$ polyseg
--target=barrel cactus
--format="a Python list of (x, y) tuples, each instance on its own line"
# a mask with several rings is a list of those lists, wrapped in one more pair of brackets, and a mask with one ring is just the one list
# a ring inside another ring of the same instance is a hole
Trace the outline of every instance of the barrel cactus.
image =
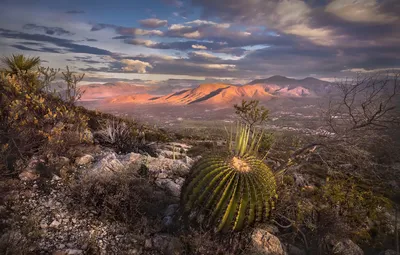
[(263, 134), (259, 132), (251, 132), (249, 127), (239, 125), (237, 131), (235, 139), (232, 139), (232, 130), (228, 148), (225, 154), (211, 155), (204, 157), (194, 164), (183, 187), (181, 197), (181, 204), (185, 216), (206, 226), (215, 226), (217, 232), (237, 231), (241, 230), (245, 227), (264, 220), (270, 215), (270, 212), (274, 205), (274, 199), (276, 196), (276, 184), (274, 176), (271, 170), (261, 160), (257, 158), (257, 152)]

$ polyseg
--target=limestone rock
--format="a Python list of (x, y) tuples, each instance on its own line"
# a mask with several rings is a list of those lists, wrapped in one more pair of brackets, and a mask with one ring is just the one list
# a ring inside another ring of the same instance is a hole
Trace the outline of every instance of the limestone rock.
[(179, 197), (181, 192), (182, 184), (178, 184), (173, 181), (174, 180), (168, 179), (158, 179), (157, 178), (156, 183), (157, 186), (166, 190), (172, 195), (176, 197)]
[(345, 239), (336, 243), (336, 245), (334, 245), (333, 250), (332, 249), (333, 254), (344, 255), (363, 255), (364, 253), (362, 249), (350, 239)]
[(253, 247), (253, 248), (257, 254), (270, 255), (284, 255), (285, 253), (282, 245), (279, 239), (278, 238), (267, 231), (263, 229), (254, 229), (251, 239)]
[(184, 247), (182, 243), (179, 239), (179, 238), (175, 237), (165, 234), (157, 234), (159, 235), (155, 235), (152, 239), (152, 247), (157, 250), (167, 255), (175, 255), (184, 254)]
[(86, 154), (88, 155), (85, 155), (76, 159), (75, 162), (78, 166), (84, 166), (89, 164), (93, 162), (94, 161), (94, 157), (92, 155)]

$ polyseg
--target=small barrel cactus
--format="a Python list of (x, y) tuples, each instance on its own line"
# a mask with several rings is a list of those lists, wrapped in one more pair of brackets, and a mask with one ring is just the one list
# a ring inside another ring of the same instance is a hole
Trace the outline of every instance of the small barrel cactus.
[(206, 156), (194, 164), (182, 190), (181, 201), (184, 214), (191, 219), (195, 219), (202, 224), (208, 226), (216, 226), (216, 232), (224, 232), (232, 230), (240, 230), (247, 226), (265, 219), (269, 216), (270, 212), (274, 205), (273, 200), (276, 196), (276, 184), (274, 176), (271, 170), (260, 160), (255, 156), (263, 133), (251, 132), (247, 126), (239, 126), (235, 141), (235, 148), (232, 150), (232, 131), (230, 140), (228, 153), (217, 155)]

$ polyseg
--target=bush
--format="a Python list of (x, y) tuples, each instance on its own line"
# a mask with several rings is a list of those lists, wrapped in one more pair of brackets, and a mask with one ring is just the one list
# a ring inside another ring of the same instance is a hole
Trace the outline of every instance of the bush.
[(136, 147), (140, 140), (139, 132), (136, 128), (129, 125), (125, 122), (119, 119), (115, 119), (111, 120), (107, 120), (100, 129), (100, 130), (95, 133), (95, 136), (100, 143), (104, 145), (110, 146), (116, 149), (120, 152), (126, 152), (131, 151)]
[(8, 155), (5, 161), (9, 169), (10, 165), (9, 160), (16, 158), (24, 159), (35, 154), (62, 153), (73, 143), (89, 142), (87, 135), (87, 122), (88, 118), (85, 115), (75, 111), (73, 106), (66, 104), (59, 99), (38, 89), (38, 77), (31, 73), (26, 74), (12, 75), (6, 75), (2, 74), (0, 78), (0, 85), (1, 131), (3, 135), (1, 140), (3, 153)]
[(173, 202), (170, 197), (166, 196), (164, 192), (158, 190), (146, 179), (139, 177), (136, 173), (134, 165), (131, 168), (121, 173), (116, 173), (106, 178), (103, 176), (95, 176), (91, 175), (85, 176), (76, 181), (71, 184), (72, 195), (83, 205), (95, 208), (101, 215), (127, 223), (133, 224), (131, 227), (143, 229), (145, 231), (151, 231), (145, 227), (146, 221), (141, 218), (150, 218), (154, 220), (160, 217), (166, 207)]

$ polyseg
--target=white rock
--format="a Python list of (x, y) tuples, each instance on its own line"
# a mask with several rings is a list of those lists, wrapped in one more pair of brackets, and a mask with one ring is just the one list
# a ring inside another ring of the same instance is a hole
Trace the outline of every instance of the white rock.
[(82, 166), (87, 165), (93, 162), (94, 161), (94, 157), (92, 155), (86, 154), (88, 155), (85, 155), (76, 159), (75, 162), (78, 166)]
[(345, 239), (343, 240), (338, 242), (333, 248), (333, 252), (334, 254), (343, 255), (363, 255), (364, 253), (362, 249), (351, 240), (349, 239)]
[(170, 179), (157, 179), (156, 181), (156, 185), (166, 190), (172, 195), (178, 197), (180, 196), (182, 186), (176, 183)]
[(258, 228), (253, 231), (251, 239), (253, 247), (253, 249), (258, 253), (256, 254), (271, 255), (284, 255), (285, 253), (282, 245), (279, 239), (275, 236), (263, 229)]
[(144, 245), (146, 249), (151, 249), (152, 247), (152, 240), (151, 239), (147, 239), (146, 238), (145, 243)]
[(19, 176), (20, 180), (25, 181), (33, 181), (39, 178), (39, 174), (35, 171), (37, 170), (26, 170), (19, 174)]
[(57, 228), (61, 223), (59, 221), (55, 220), (50, 224), (50, 227)]

